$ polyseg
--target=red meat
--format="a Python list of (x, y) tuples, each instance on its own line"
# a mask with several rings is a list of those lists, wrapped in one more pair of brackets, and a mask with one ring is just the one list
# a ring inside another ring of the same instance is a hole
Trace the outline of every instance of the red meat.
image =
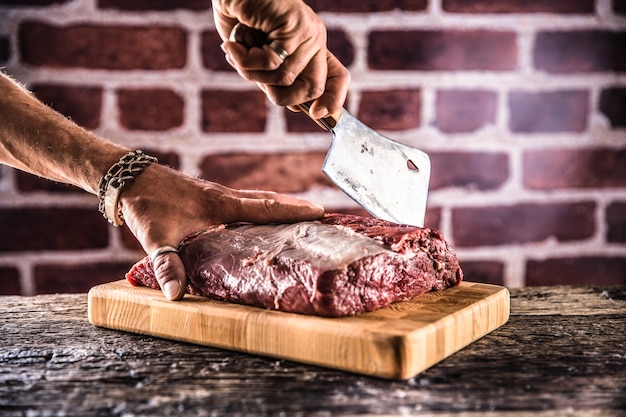
[[(437, 230), (397, 224), (367, 217), (339, 214), (328, 214), (320, 221), (289, 224), (257, 225), (240, 223), (211, 227), (186, 238), (179, 247), (179, 254), (185, 266), (188, 281), (187, 292), (237, 303), (290, 312), (332, 317), (348, 316), (378, 309), (395, 302), (408, 300), (429, 291), (445, 289), (459, 284), (463, 280), (456, 253)], [(131, 284), (159, 288), (150, 259), (146, 257), (135, 265), (126, 276)]]

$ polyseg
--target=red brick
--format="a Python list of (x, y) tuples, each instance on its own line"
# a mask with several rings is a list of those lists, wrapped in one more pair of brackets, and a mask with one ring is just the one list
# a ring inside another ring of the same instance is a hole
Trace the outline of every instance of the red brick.
[(312, 119), (301, 112), (295, 112), (285, 108), (283, 112), (285, 118), (287, 130), (290, 132), (296, 132), (300, 133), (307, 132), (320, 133), (326, 131), (315, 123)]
[(430, 183), (430, 189), (435, 190), (445, 188), (465, 188), (471, 190), (486, 190), (497, 189), (505, 183), (509, 176), (509, 164), (507, 155), (503, 153), (457, 152), (429, 152), (432, 167)]
[(165, 152), (158, 150), (147, 148), (149, 149), (142, 149), (145, 153), (156, 157), (161, 165), (165, 165), (172, 168), (176, 170), (180, 170), (180, 157), (178, 153), (174, 152)]
[(355, 55), (355, 49), (346, 32), (342, 30), (338, 30), (328, 29), (327, 34), (327, 48), (341, 61), (344, 66), (348, 67), (353, 63)]
[(91, 263), (46, 264), (36, 265), (34, 268), (34, 277), (36, 285), (36, 291), (39, 294), (56, 293), (87, 293), (90, 288), (96, 285), (117, 280), (124, 279), (125, 274), (133, 264), (133, 262), (126, 262), (106, 263)]
[(73, 250), (105, 248), (108, 244), (108, 228), (107, 223), (97, 209), (95, 201), (94, 209), (48, 207), (50, 208), (32, 208), (22, 207), (18, 209), (8, 208), (0, 208), (0, 228), (2, 235), (0, 242), (0, 252), (11, 252), (45, 250)]
[(594, 0), (549, 0), (551, 1), (540, 0), (442, 0), (442, 9), (447, 12), (456, 13), (544, 13), (567, 14), (593, 14), (595, 11)]
[(391, 130), (405, 130), (419, 127), (421, 122), (421, 90), (401, 89), (403, 90), (365, 91), (362, 94), (360, 104), (358, 111), (358, 118), (364, 123), (374, 129)]
[(586, 130), (588, 124), (589, 102), (589, 92), (581, 90), (534, 92), (514, 91), (509, 94), (509, 106), (510, 114), (509, 127), (513, 132), (524, 133), (575, 132), (582, 132)]
[(596, 204), (589, 202), (579, 203), (525, 204), (506, 206), (469, 207), (453, 209), (452, 218), (454, 244), (460, 247), (491, 246), (520, 243), (539, 242), (552, 237), (561, 242), (587, 239), (592, 236), (595, 230), (595, 218)]
[(21, 6), (46, 6), (66, 3), (72, 0), (0, 0), (0, 5)]
[(98, 7), (104, 9), (114, 9), (128, 11), (147, 11), (156, 10), (160, 11), (182, 9), (197, 10), (195, 11), (211, 9), (211, 0), (179, 0), (175, 1), (167, 0), (135, 0), (131, 1), (123, 0), (98, 0)]
[(6, 62), (10, 59), (11, 55), (10, 41), (8, 37), (0, 36), (0, 63), (4, 63)]
[(206, 156), (200, 164), (201, 174), (203, 178), (235, 188), (242, 189), (252, 189), (267, 190), (285, 193), (292, 193), (303, 192), (315, 187), (330, 187), (333, 185), (320, 170), (325, 156), (324, 152), (313, 152), (311, 153), (259, 154), (227, 154)]
[(143, 249), (140, 243), (130, 231), (126, 226), (122, 228), (118, 229), (121, 234), (121, 240), (125, 248), (126, 248), (132, 251), (138, 252), (143, 251)]
[(535, 44), (533, 48), (533, 61), (536, 68), (551, 73), (583, 73), (609, 71), (626, 72), (626, 56), (623, 52), (626, 48), (626, 32), (614, 32), (594, 30), (580, 30), (574, 31), (541, 32), (537, 34)]
[(523, 178), (524, 186), (529, 189), (591, 188), (599, 188), (622, 187), (626, 186), (626, 149), (596, 148), (598, 149), (548, 149), (533, 151), (527, 151), (523, 156)]
[(626, 202), (614, 202), (607, 207), (606, 212), (607, 234), (606, 238), (608, 242), (622, 243), (626, 243)]
[(498, 285), (504, 285), (504, 266), (501, 262), (495, 261), (461, 261), (461, 267), (466, 281), (488, 283)]
[(15, 170), (17, 187), (20, 192), (37, 192), (42, 191), (65, 194), (74, 193), (79, 194), (83, 193), (86, 194), (86, 191), (74, 186), (49, 180), (23, 171)]
[(497, 104), (497, 96), (495, 92), (480, 90), (443, 90), (437, 92), (436, 99), (436, 115), (435, 126), (445, 133), (459, 133), (475, 131), (487, 124), (495, 123)]
[(40, 100), (60, 113), (70, 118), (79, 125), (91, 130), (96, 129), (100, 124), (100, 119), (102, 104), (102, 88), (98, 87), (77, 86), (44, 84), (35, 84), (31, 90)]
[(182, 125), (184, 117), (184, 102), (183, 98), (173, 91), (166, 89), (126, 89), (117, 91), (120, 116), (120, 122), (122, 126), (130, 130), (140, 130), (163, 131), (179, 127)]
[(527, 262), (526, 271), (526, 285), (531, 286), (554, 285), (622, 285), (626, 284), (626, 258), (622, 257), (613, 257), (591, 256), (580, 257), (576, 257), (541, 260), (532, 260)]
[(20, 295), (21, 293), (20, 276), (19, 272), (16, 268), (8, 267), (0, 267), (0, 295)]
[(626, 127), (626, 88), (615, 87), (613, 88), (609, 88), (602, 90), (600, 98), (599, 107), (600, 111), (608, 118), (610, 123), (613, 128), (622, 127)]
[(613, 0), (612, 3), (612, 7), (613, 11), (617, 14), (626, 15), (626, 0)]
[(450, 71), (477, 70), (506, 71), (517, 69), (517, 42), (515, 33), (507, 31), (472, 30), (450, 30), (448, 31), (374, 31), (369, 35), (368, 54), (368, 64), (371, 69), (384, 70), (416, 70), (431, 71), (446, 70)]
[(317, 12), (358, 13), (367, 13), (389, 11), (393, 10), (414, 11), (421, 11), (426, 9), (428, 5), (428, 0), (362, 0), (358, 1), (350, 0), (307, 0), (306, 2), (311, 8)]
[(30, 65), (60, 68), (70, 68), (77, 67), (95, 69), (128, 70), (136, 69), (151, 70), (160, 70), (182, 68), (186, 65), (187, 35), (183, 28), (152, 26), (148, 27), (126, 26), (103, 26), (87, 24), (60, 27), (33, 21), (26, 21), (19, 26), (19, 35), (20, 53), (23, 61)]
[(267, 113), (267, 102), (264, 94), (259, 91), (237, 91), (215, 90), (204, 90), (202, 93), (202, 129), (206, 132), (264, 132), (266, 123)]
[(226, 61), (224, 52), (220, 46), (223, 41), (219, 35), (214, 29), (209, 31), (206, 31), (201, 34), (201, 54), (203, 65), (204, 67), (213, 71), (234, 72), (234, 68)]
[(424, 222), (424, 226), (429, 228), (440, 229), (441, 227), (441, 208), (437, 207), (428, 207), (426, 211), (425, 221)]

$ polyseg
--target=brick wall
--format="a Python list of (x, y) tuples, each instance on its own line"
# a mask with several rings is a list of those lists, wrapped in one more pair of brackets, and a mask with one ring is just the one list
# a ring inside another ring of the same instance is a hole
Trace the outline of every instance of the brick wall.
[[(565, 284), (626, 284), (626, 2), (622, 0), (379, 0), (373, 1), (309, 0), (328, 25), (330, 49), (350, 68), (353, 78), (347, 107), (366, 123), (390, 137), (421, 148), (431, 155), (433, 166), (427, 225), (439, 228), (456, 247), (469, 280), (499, 283), (511, 286)], [(113, 140), (157, 155), (164, 164), (235, 187), (268, 189), (299, 195), (326, 205), (329, 210), (359, 212), (353, 203), (330, 185), (319, 170), (330, 138), (306, 117), (270, 105), (256, 88), (240, 79), (226, 64), (213, 26), (209, 0), (0, 0), (0, 66), (32, 89), (44, 101), (82, 125)], [(85, 291), (94, 284), (119, 278), (143, 253), (128, 230), (110, 228), (97, 211), (96, 197), (1, 166), (0, 171), (0, 293), (30, 294), (61, 291)]]

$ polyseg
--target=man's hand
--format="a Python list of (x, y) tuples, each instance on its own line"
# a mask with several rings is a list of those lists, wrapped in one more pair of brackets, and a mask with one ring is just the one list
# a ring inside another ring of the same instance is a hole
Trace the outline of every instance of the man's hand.
[[(177, 247), (186, 236), (209, 226), (242, 221), (260, 224), (293, 222), (320, 219), (324, 213), (324, 208), (308, 202), (284, 195), (271, 192), (236, 190), (211, 182), (201, 180), (187, 176), (164, 166), (152, 164), (125, 188), (121, 196), (121, 207), (126, 224), (148, 254), (152, 254), (158, 248), (165, 246)], [(174, 252), (166, 252), (153, 259), (155, 275), (167, 299), (176, 300), (182, 298), (186, 288), (186, 274), (180, 257)]]
[[(218, 184), (197, 179), (158, 164), (151, 164), (139, 175), (125, 186), (121, 194), (120, 205), (126, 224), (148, 254), (153, 255), (156, 249), (167, 245), (176, 249), (184, 238), (194, 232), (212, 225), (241, 221), (257, 223), (294, 222), (321, 218), (325, 212), (322, 207), (291, 197), (270, 192), (234, 190)], [(0, 162), (37, 175), (77, 186), (93, 194), (97, 194), (101, 177), (122, 156), (128, 153), (129, 149), (105, 140), (83, 129), (39, 101), (21, 86), (0, 72)], [(175, 252), (166, 252), (154, 258), (155, 275), (168, 299), (179, 299), (185, 294), (186, 276), (182, 262)]]
[[(213, 0), (214, 17), (217, 30), (224, 42), (222, 46), (228, 61), (243, 78), (257, 83), (274, 104), (292, 107), (313, 100), (309, 114), (316, 119), (339, 112), (345, 101), (350, 77), (348, 70), (326, 49), (326, 29), (320, 18), (301, 0)], [(261, 30), (268, 35), (268, 43), (275, 42), (288, 54), (283, 61), (277, 53), (267, 45), (260, 48), (250, 48), (228, 39), (232, 29), (239, 22), (253, 28)]]

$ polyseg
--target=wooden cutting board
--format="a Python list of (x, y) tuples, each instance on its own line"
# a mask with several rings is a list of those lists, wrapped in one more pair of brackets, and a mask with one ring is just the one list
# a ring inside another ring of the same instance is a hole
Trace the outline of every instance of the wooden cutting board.
[(326, 318), (287, 313), (218, 301), (189, 295), (177, 302), (167, 301), (159, 290), (132, 286), (124, 280), (92, 287), (88, 295), (89, 322), (97, 326), (280, 358), (390, 379), (407, 379), (412, 377), (500, 326), (508, 320), (510, 308), (508, 290), (503, 287), (481, 283), (463, 282), (460, 286), (439, 292), (425, 294), (410, 301), (397, 303), (377, 311), (347, 318)]

